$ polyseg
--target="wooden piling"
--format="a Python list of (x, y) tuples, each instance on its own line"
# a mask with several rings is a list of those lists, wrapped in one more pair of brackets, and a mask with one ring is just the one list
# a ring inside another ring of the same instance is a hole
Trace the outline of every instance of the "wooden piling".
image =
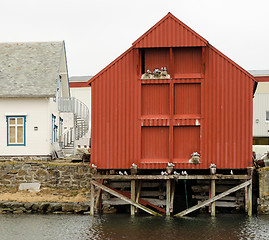
[(93, 216), (94, 216), (94, 205), (95, 191), (95, 187), (91, 182), (91, 196), (90, 211), (90, 215)]
[(167, 180), (166, 193), (166, 216), (170, 216), (171, 196), (171, 180)]
[[(211, 181), (211, 198), (215, 197), (215, 181), (213, 178)], [(214, 217), (215, 217), (215, 207), (216, 205), (214, 200), (211, 204), (211, 216)]]
[[(131, 180), (131, 200), (134, 201), (135, 201), (135, 180)], [(131, 205), (131, 216), (134, 216), (135, 214), (135, 206), (133, 205)]]

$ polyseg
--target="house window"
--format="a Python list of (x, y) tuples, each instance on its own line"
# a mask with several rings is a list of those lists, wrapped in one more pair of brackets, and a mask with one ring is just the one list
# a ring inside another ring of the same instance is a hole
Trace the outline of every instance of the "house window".
[(10, 146), (14, 145), (12, 146), (20, 145), (25, 146), (25, 126), (26, 116), (7, 116), (7, 145)]
[(266, 121), (269, 121), (269, 111), (266, 111)]

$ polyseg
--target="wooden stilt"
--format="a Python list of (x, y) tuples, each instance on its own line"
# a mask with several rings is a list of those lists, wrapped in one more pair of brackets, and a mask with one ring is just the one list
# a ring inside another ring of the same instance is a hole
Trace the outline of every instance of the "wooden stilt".
[(172, 183), (172, 187), (171, 200), (170, 212), (173, 213), (174, 199), (175, 192), (175, 188), (176, 184), (174, 180)]
[(94, 205), (95, 191), (95, 187), (93, 183), (91, 183), (91, 198), (90, 211), (90, 215), (93, 216), (94, 216)]
[[(131, 180), (131, 200), (134, 201), (135, 201), (135, 180)], [(135, 206), (131, 205), (131, 216), (134, 216), (135, 214)]]
[[(142, 180), (139, 180), (138, 189), (137, 188), (136, 202), (139, 203), (139, 200), (142, 186)], [(137, 213), (138, 209), (136, 207), (135, 209), (135, 213)]]
[[(212, 179), (211, 182), (211, 198), (215, 197), (215, 180)], [(211, 203), (211, 216), (214, 217), (215, 217), (215, 201)]]
[(252, 180), (250, 180), (251, 182), (249, 186), (248, 187), (248, 200), (247, 198), (248, 202), (248, 216), (250, 216), (251, 218), (252, 214)]
[(169, 216), (170, 216), (170, 212), (171, 196), (171, 180), (167, 180), (166, 193), (166, 215)]
[(248, 216), (252, 217), (250, 216), (252, 216), (252, 181), (253, 171), (253, 167), (250, 167), (247, 169), (248, 175), (249, 176), (252, 178), (248, 181), (250, 181), (250, 183), (247, 190), (248, 190), (248, 195), (247, 193), (248, 197), (247, 199), (248, 203)]
[(245, 190), (245, 212), (248, 213), (248, 188), (246, 185)]
[[(99, 189), (98, 189), (96, 197), (96, 199), (94, 208), (95, 212), (97, 211), (98, 203), (101, 203), (100, 199), (101, 197), (101, 191), (103, 190)], [(103, 183), (103, 179), (101, 179), (100, 183), (101, 181), (101, 185)]]
[(233, 192), (237, 191), (251, 184), (251, 180), (248, 180), (248, 181), (241, 184), (226, 191), (214, 197), (200, 203), (194, 206), (179, 213), (174, 216), (180, 217), (188, 214), (196, 210), (209, 204), (226, 196)]

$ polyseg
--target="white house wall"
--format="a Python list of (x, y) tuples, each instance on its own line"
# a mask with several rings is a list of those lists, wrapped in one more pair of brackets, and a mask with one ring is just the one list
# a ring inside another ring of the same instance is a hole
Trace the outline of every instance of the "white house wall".
[[(14, 156), (19, 155), (49, 155), (51, 152), (52, 126), (52, 113), (57, 109), (57, 105), (52, 99), (46, 98), (0, 98), (0, 107), (1, 105), (0, 114), (0, 155), (10, 155)], [(7, 146), (7, 129), (6, 114), (27, 114), (26, 116), (25, 131), (26, 135), (25, 140), (25, 146)], [(57, 122), (58, 116), (56, 120)]]
[[(269, 121), (266, 121), (266, 111), (269, 111), (269, 93), (256, 93), (254, 98), (253, 101), (253, 136), (256, 137), (269, 137)], [(261, 90), (265, 91), (266, 90), (261, 89), (260, 92)]]

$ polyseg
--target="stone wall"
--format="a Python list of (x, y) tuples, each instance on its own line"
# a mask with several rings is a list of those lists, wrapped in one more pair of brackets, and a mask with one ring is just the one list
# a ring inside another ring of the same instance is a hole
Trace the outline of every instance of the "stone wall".
[(261, 214), (269, 214), (269, 167), (265, 167), (258, 170), (259, 174), (259, 198), (257, 199), (258, 209), (258, 213)]
[(86, 214), (90, 209), (90, 204), (89, 202), (75, 203), (64, 203), (42, 202), (34, 202), (28, 203), (9, 201), (0, 201), (0, 214), (13, 213), (13, 214), (32, 213), (53, 213), (58, 214), (69, 213)]
[(5, 162), (0, 162), (0, 187), (10, 187), (14, 188), (18, 187), (20, 183), (31, 183), (36, 182), (41, 183), (41, 187), (44, 187), (72, 189), (89, 188), (90, 186), (90, 182), (91, 172), (89, 164), (81, 163), (56, 163), (50, 162), (30, 161), (26, 162), (18, 161), (9, 161)]

